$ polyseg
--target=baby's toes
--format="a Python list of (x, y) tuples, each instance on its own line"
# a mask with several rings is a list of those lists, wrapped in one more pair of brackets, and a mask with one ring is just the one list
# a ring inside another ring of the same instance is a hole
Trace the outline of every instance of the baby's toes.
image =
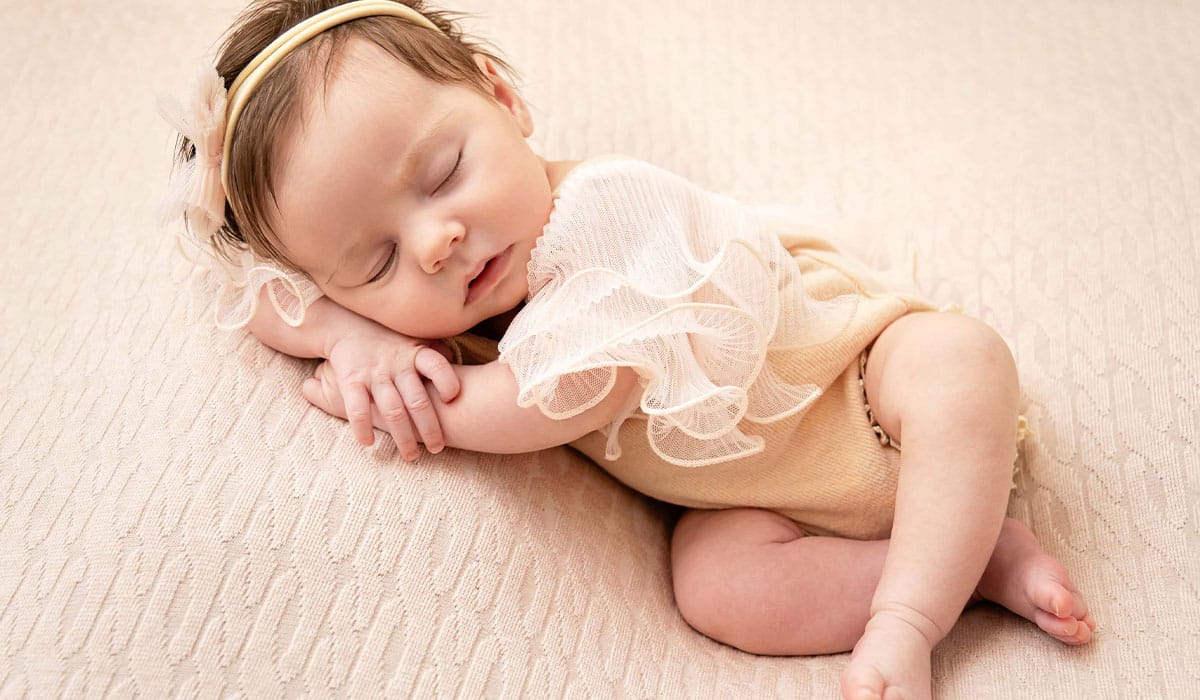
[(1076, 634), (1075, 641), (1069, 643), (1084, 644), (1090, 641), (1095, 632), (1096, 624), (1094, 620), (1090, 614), (1086, 614), (1083, 618), (1080, 619), (1080, 624)]
[(1074, 638), (1078, 632), (1081, 625), (1080, 621), (1073, 617), (1060, 617), (1040, 609), (1035, 612), (1035, 622), (1041, 630), (1062, 641)]
[(1055, 599), (1062, 612), (1056, 612), (1057, 615), (1074, 617), (1081, 620), (1088, 616), (1088, 607), (1081, 594), (1071, 584), (1069, 580), (1055, 580), (1056, 584), (1061, 587), (1065, 594), (1057, 594)]
[[(1086, 599), (1069, 582), (1055, 579), (1043, 585), (1046, 589), (1044, 597), (1050, 608), (1037, 604), (1041, 608), (1058, 617), (1073, 617), (1081, 622), (1092, 620), (1092, 616), (1088, 615)], [(1096, 623), (1092, 622), (1088, 629), (1096, 629)]]
[(1043, 574), (1039, 576), (1031, 577), (1027, 584), (1026, 594), (1036, 607), (1057, 617), (1072, 617), (1081, 618), (1087, 611), (1081, 597), (1068, 586), (1062, 583), (1057, 576)]
[(1091, 639), (1094, 633), (1094, 622), (1090, 622), (1090, 617), (1086, 620), (1080, 620), (1076, 630), (1075, 634), (1064, 637), (1057, 638), (1062, 642), (1069, 645), (1082, 645), (1088, 643)]
[(1045, 632), (1059, 641), (1069, 645), (1081, 645), (1089, 642), (1093, 634), (1095, 625), (1090, 616), (1082, 620), (1072, 617), (1058, 617), (1039, 609), (1035, 614), (1035, 623)]
[(844, 671), (841, 678), (841, 689), (844, 700), (877, 700), (882, 697), (885, 684), (885, 679), (878, 669), (872, 666), (860, 664), (853, 664)]
[(1043, 631), (1064, 643), (1072, 645), (1084, 644), (1091, 639), (1094, 626), (1081, 595), (1068, 586), (1053, 578), (1042, 580), (1036, 591), (1031, 591), (1031, 597), (1038, 609), (1035, 612), (1034, 621)]
[[(1072, 589), (1074, 605), (1071, 615), (1081, 620), (1090, 620), (1090, 614), (1087, 604), (1082, 595), (1076, 590)], [(1091, 626), (1094, 630), (1094, 621)]]

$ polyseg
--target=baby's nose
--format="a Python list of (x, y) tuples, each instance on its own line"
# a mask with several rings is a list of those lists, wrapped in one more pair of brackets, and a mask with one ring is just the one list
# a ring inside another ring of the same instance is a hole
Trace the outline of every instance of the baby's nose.
[(423, 244), (425, 249), (421, 253), (421, 267), (427, 274), (434, 274), (444, 267), (446, 260), (450, 258), (453, 253), (457, 243), (465, 237), (465, 229), (460, 222), (442, 222), (432, 227)]

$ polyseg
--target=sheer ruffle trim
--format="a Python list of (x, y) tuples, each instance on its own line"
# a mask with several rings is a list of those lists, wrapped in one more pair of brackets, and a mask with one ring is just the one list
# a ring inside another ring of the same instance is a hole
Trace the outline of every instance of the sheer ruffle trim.
[(852, 296), (821, 302), (804, 295), (798, 270), (764, 217), (753, 208), (703, 190), (679, 177), (636, 160), (606, 160), (580, 165), (559, 188), (559, 199), (529, 264), (530, 298), (500, 343), (500, 360), (509, 365), (518, 381), (520, 406), (536, 405), (549, 417), (568, 418), (595, 406), (610, 392), (620, 367), (633, 368), (640, 376), (641, 394), (607, 429), (606, 458), (619, 459), (618, 431), (622, 423), (640, 408), (652, 450), (669, 463), (692, 468), (749, 456), (763, 450), (762, 438), (741, 432), (740, 422), (771, 423), (805, 410), (822, 392), (815, 384), (788, 384), (771, 368), (771, 354), (823, 343), (846, 328), (857, 306)]
[(262, 288), (266, 287), (268, 300), (278, 316), (289, 326), (296, 327), (303, 323), (307, 308), (323, 294), (313, 281), (303, 273), (286, 270), (245, 250), (238, 251), (235, 260), (226, 260), (186, 235), (181, 235), (181, 242), (197, 254), (186, 256), (200, 267), (207, 269), (208, 285), (213, 301), (215, 325), (222, 330), (229, 331), (245, 327), (256, 313)]

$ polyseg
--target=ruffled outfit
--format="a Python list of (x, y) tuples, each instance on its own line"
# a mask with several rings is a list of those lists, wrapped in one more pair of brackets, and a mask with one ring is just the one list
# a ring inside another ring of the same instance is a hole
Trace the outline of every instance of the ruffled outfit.
[(496, 348), (483, 338), (461, 337), (458, 344), (469, 360), (506, 362), (518, 380), (520, 406), (536, 405), (549, 416), (567, 418), (596, 405), (611, 389), (619, 366), (636, 369), (642, 387), (612, 424), (571, 444), (623, 483), (654, 498), (696, 508), (761, 507), (784, 513), (811, 533), (863, 538), (887, 537), (892, 518), (899, 454), (870, 420), (861, 385), (860, 357), (888, 323), (911, 311), (933, 309), (905, 281), (864, 267), (777, 210), (753, 207), (704, 190), (678, 176), (635, 159), (605, 158), (579, 164), (559, 185), (555, 207), (528, 265), (530, 296)]

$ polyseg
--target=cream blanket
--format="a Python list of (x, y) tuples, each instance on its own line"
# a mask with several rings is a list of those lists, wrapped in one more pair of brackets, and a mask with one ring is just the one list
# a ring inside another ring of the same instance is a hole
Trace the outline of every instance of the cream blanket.
[[(846, 657), (759, 658), (719, 645), (690, 630), (672, 607), (667, 555), (668, 515), (565, 448), (511, 458), (451, 452), (404, 466), (387, 439), (361, 449), (342, 423), (306, 406), (298, 391), (311, 365), (280, 356), (243, 333), (222, 334), (196, 319), (192, 274), (152, 215), (168, 171), (172, 138), (155, 113), (155, 91), (175, 91), (240, 6), (240, 0), (99, 0), (87, 3), (8, 2), (0, 6), (1, 128), (0, 348), (0, 695), (339, 695), (832, 697)], [(485, 15), (477, 24), (521, 68), (535, 113), (537, 147), (549, 158), (627, 152), (751, 203), (795, 204), (806, 186), (826, 187), (843, 212), (837, 235), (894, 263), (915, 251), (923, 289), (938, 303), (957, 302), (1000, 329), (1018, 357), (1032, 426), (1011, 508), (1073, 572), (1102, 628), (1089, 648), (1067, 649), (996, 607), (971, 609), (935, 653), (935, 690), (943, 697), (1194, 697), (1200, 684), (1200, 298), (1200, 4), (1161, 0), (962, 2), (883, 0), (851, 3), (763, 0), (709, 13), (707, 3), (470, 0), (456, 7)]]

